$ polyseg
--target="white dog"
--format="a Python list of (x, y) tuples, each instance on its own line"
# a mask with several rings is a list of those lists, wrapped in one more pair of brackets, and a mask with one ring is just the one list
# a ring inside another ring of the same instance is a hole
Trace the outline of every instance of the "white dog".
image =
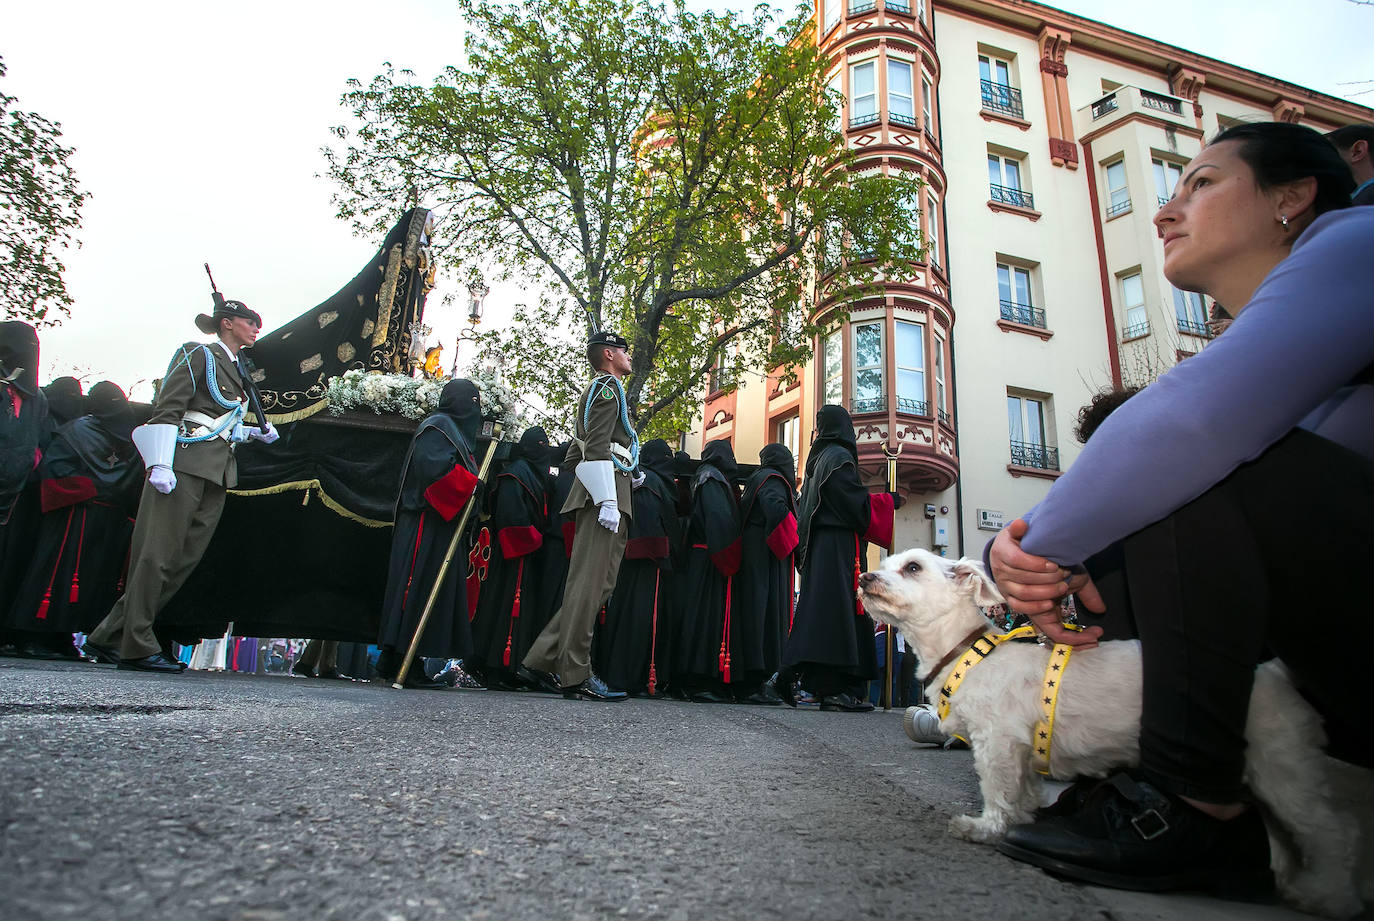
[[(1245, 781), (1267, 810), (1273, 867), (1280, 893), (1299, 907), (1333, 917), (1349, 917), (1362, 910), (1354, 881), (1358, 832), (1352, 819), (1337, 814), (1329, 802), (1320, 749), (1325, 740), (1320, 718), (1293, 687), (1281, 664), (1271, 661), (1257, 670), (1249, 711)], [(984, 807), (982, 815), (956, 815), (949, 828), (954, 835), (977, 842), (996, 843), (1011, 825), (1030, 822), (1041, 800), (1041, 782), (1031, 763), (1031, 735), (1040, 714), (1038, 700), (1051, 646), (1028, 643), (1005, 643), (968, 673), (952, 698), (941, 729), (971, 741)], [(1004, 601), (978, 561), (945, 559), (917, 548), (887, 558), (882, 571), (863, 574), (858, 594), (867, 612), (899, 629), (920, 659), (919, 677), (936, 690), (946, 682), (955, 663), (929, 673), (976, 630), (993, 626), (978, 609)], [(1137, 763), (1142, 702), (1140, 649), (1137, 641), (1109, 641), (1072, 656), (1056, 703), (1050, 772), (1054, 778), (1101, 777)]]

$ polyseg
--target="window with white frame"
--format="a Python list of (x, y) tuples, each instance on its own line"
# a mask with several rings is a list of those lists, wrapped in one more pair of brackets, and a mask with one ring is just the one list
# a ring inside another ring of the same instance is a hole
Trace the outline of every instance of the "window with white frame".
[(1033, 208), (1033, 197), (1024, 187), (1022, 163), (1019, 158), (996, 153), (989, 153), (987, 157), (991, 200), (1025, 208)]
[(850, 126), (869, 124), (878, 120), (875, 72), (876, 64), (872, 60), (851, 66), (850, 73)]
[(911, 62), (888, 59), (888, 117), (891, 122), (912, 126), (916, 125), (914, 102), (913, 67)]
[(916, 15), (918, 19), (924, 22), (926, 13), (926, 0), (917, 0), (916, 5)]
[(1105, 167), (1106, 185), (1108, 192), (1107, 216), (1111, 217), (1128, 212), (1132, 209), (1132, 205), (1126, 177), (1124, 161), (1119, 160)]
[(823, 369), (824, 377), (823, 400), (825, 404), (841, 405), (843, 401), (843, 328), (836, 330), (825, 337), (823, 347)]
[(823, 0), (823, 34), (828, 33), (832, 28), (838, 24), (842, 0)]
[(949, 417), (946, 410), (946, 392), (944, 360), (945, 343), (941, 337), (936, 336), (934, 340), (934, 364), (936, 409), (940, 419), (945, 423), (949, 424)]
[(1152, 160), (1152, 164), (1157, 193), (1157, 202), (1161, 207), (1168, 202), (1172, 196), (1175, 188), (1181, 177), (1182, 167), (1178, 164), (1171, 161), (1156, 158)]
[(927, 200), (928, 206), (925, 215), (924, 238), (926, 245), (928, 262), (935, 267), (941, 267), (941, 260), (939, 240), (940, 221), (939, 204), (938, 199), (933, 195), (928, 195)]
[(1202, 295), (1196, 292), (1187, 292), (1173, 287), (1173, 296), (1179, 332), (1202, 336), (1207, 336), (1207, 312)]
[(924, 334), (925, 328), (923, 324), (898, 319), (895, 323), (896, 391), (898, 411), (920, 415), (928, 415), (928, 409), (925, 374), (926, 367)]
[(999, 313), (1002, 319), (1011, 322), (1044, 328), (1045, 324), (1043, 311), (1037, 311), (1033, 305), (1031, 269), (1013, 264), (998, 262), (997, 271), (999, 298)]
[(827, 87), (832, 96), (832, 100), (837, 107), (835, 125), (837, 130), (842, 130), (844, 126), (845, 104), (842, 81), (842, 76), (841, 72), (836, 72), (827, 83)]
[(1045, 396), (1017, 393), (1009, 391), (1007, 397), (1007, 405), (1011, 463), (1016, 466), (1058, 471), (1059, 465), (1057, 448), (1050, 444), (1046, 424), (1050, 401)]
[(800, 436), (800, 417), (798, 413), (779, 420), (776, 424), (774, 436), (776, 442), (788, 448), (794, 459), (798, 456)]
[(1131, 339), (1146, 335), (1150, 330), (1144, 300), (1142, 275), (1137, 272), (1120, 277), (1120, 287), (1125, 323), (1122, 333), (1122, 339)]
[(1021, 119), (1024, 113), (1020, 90), (1012, 86), (1010, 61), (988, 54), (979, 56), (980, 90), (982, 105), (984, 109)]
[(921, 81), (922, 91), (922, 111), (923, 125), (927, 131), (934, 135), (936, 120), (932, 100), (933, 96), (931, 82), (923, 76)]
[(881, 321), (854, 323), (854, 396), (853, 411), (857, 413), (884, 411), (885, 405), (883, 379), (883, 325)]

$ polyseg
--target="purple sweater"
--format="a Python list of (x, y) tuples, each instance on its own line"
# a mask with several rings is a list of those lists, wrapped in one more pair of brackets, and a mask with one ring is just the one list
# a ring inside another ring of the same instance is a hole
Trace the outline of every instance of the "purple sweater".
[(1181, 508), (1298, 426), (1374, 459), (1374, 385), (1364, 373), (1374, 362), (1374, 208), (1351, 208), (1321, 216), (1295, 241), (1291, 253), (1266, 278), (1226, 332), (1203, 351), (1171, 369), (1109, 416), (1067, 471), (1025, 518), (1030, 525), (1021, 547), (1069, 567)]

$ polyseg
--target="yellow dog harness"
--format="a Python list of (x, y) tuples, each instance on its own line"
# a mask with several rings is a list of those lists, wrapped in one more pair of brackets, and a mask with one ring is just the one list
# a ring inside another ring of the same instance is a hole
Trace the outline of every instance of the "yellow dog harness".
[[(1052, 649), (1042, 682), (1040, 701), (1041, 717), (1034, 725), (1032, 743), (1032, 762), (1039, 773), (1048, 775), (1052, 748), (1053, 730), (1058, 694), (1073, 648), (1066, 644), (1055, 644)], [(948, 679), (941, 688), (937, 703), (937, 714), (942, 721), (947, 717), (953, 695), (971, 670), (1004, 642), (1038, 636), (1035, 628), (1029, 624), (1003, 634), (987, 631), (974, 640), (961, 656), (957, 657), (955, 666)], [(1077, 624), (1063, 624), (1068, 629), (1082, 630)]]

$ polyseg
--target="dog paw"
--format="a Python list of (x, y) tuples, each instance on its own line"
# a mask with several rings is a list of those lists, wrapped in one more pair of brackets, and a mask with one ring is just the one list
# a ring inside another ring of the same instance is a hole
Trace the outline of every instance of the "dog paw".
[(949, 826), (950, 833), (956, 837), (981, 844), (995, 844), (1004, 836), (1006, 825), (992, 817), (983, 816), (959, 815), (951, 819)]

